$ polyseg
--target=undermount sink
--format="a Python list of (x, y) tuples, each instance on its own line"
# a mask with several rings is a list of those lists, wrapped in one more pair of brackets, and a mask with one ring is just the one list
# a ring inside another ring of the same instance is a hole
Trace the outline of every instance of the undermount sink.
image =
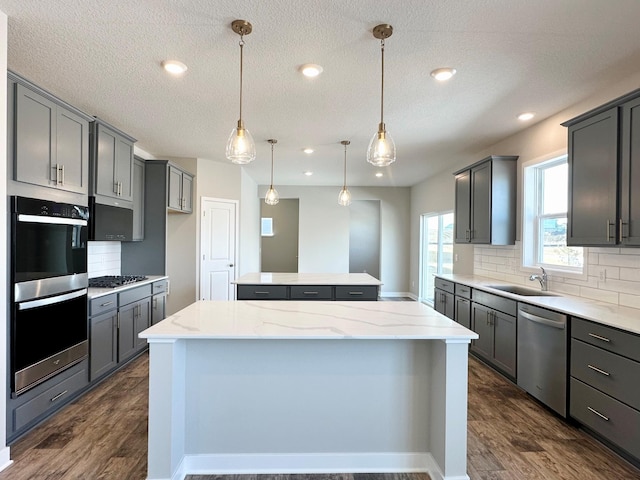
[(515, 285), (488, 285), (489, 288), (491, 288), (513, 294), (524, 296), (555, 296), (555, 294), (548, 292), (543, 291)]

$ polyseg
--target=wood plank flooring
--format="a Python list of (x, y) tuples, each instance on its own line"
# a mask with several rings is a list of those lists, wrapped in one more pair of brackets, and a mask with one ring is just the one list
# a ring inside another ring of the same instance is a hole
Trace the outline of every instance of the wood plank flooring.
[[(472, 480), (640, 480), (640, 472), (583, 432), (561, 420), (512, 384), (475, 359), (470, 357), (469, 379), (468, 474)], [(0, 474), (0, 480), (142, 480), (146, 478), (148, 367), (148, 355), (144, 355), (11, 446), (11, 452), (14, 463)], [(429, 480), (427, 474), (336, 474), (332, 475), (190, 475), (187, 480)]]

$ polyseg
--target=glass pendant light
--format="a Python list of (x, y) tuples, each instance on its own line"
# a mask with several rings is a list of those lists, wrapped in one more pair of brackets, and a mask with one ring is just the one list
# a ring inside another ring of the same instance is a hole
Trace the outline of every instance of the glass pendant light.
[(367, 161), (375, 166), (382, 167), (387, 166), (396, 161), (396, 152), (395, 143), (386, 130), (383, 117), (384, 93), (384, 51), (385, 39), (390, 37), (393, 32), (393, 26), (386, 24), (377, 25), (373, 30), (373, 35), (376, 39), (380, 39), (381, 47), (382, 70), (381, 81), (381, 117), (378, 130), (370, 142), (367, 154)]
[(243, 58), (244, 36), (252, 33), (252, 24), (243, 20), (234, 20), (231, 25), (234, 32), (240, 35), (240, 113), (237, 127), (232, 130), (226, 145), (226, 158), (237, 164), (246, 164), (254, 160), (256, 155), (255, 144), (250, 133), (244, 126), (242, 118), (242, 96), (243, 74)]
[(338, 200), (338, 204), (342, 206), (349, 206), (351, 203), (351, 194), (347, 188), (347, 182), (346, 178), (347, 170), (347, 147), (350, 143), (350, 140), (344, 140), (340, 142), (344, 147), (344, 177), (343, 188), (339, 193)]
[(275, 139), (269, 139), (268, 141), (271, 145), (271, 180), (270, 187), (267, 192), (265, 196), (265, 203), (269, 205), (276, 205), (279, 201), (279, 195), (277, 191), (273, 186), (274, 159), (274, 145), (278, 141)]

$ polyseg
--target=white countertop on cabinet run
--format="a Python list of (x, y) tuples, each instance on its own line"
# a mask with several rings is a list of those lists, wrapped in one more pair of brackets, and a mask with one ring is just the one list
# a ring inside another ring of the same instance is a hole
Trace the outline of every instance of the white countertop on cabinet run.
[(343, 285), (382, 285), (381, 281), (366, 273), (249, 273), (240, 277), (232, 283), (240, 285)]
[(147, 284), (152, 283), (159, 280), (168, 279), (168, 276), (160, 275), (148, 275), (145, 281), (144, 280), (116, 287), (98, 288), (94, 287), (88, 288), (88, 299), (96, 298), (110, 294), (115, 293), (119, 293), (126, 290), (137, 287)]
[(380, 339), (437, 339), (467, 342), (479, 336), (475, 333), (450, 320), (429, 307), (417, 302), (367, 302), (249, 301), (198, 301), (141, 333), (141, 338), (154, 339), (204, 338), (211, 339)]
[[(640, 334), (640, 310), (579, 297), (548, 291), (552, 296), (523, 296), (502, 291), (491, 287), (499, 285), (512, 285), (514, 284), (494, 279), (472, 275), (446, 274), (439, 274), (438, 277), (457, 283), (529, 304), (560, 312), (624, 330), (633, 333)], [(534, 289), (538, 285), (536, 281), (530, 288)]]

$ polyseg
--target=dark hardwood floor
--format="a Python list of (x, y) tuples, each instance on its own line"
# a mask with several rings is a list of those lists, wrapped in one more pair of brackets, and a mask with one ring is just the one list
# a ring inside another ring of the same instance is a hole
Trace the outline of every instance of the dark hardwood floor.
[[(640, 472), (585, 433), (563, 421), (485, 365), (471, 357), (469, 372), (468, 474), (472, 480), (589, 480), (593, 479), (620, 480), (640, 480)], [(146, 478), (148, 367), (148, 356), (145, 354), (11, 446), (11, 452), (14, 463), (0, 474), (0, 480), (141, 480)], [(427, 474), (336, 474), (332, 475), (190, 475), (189, 480), (428, 480)]]

